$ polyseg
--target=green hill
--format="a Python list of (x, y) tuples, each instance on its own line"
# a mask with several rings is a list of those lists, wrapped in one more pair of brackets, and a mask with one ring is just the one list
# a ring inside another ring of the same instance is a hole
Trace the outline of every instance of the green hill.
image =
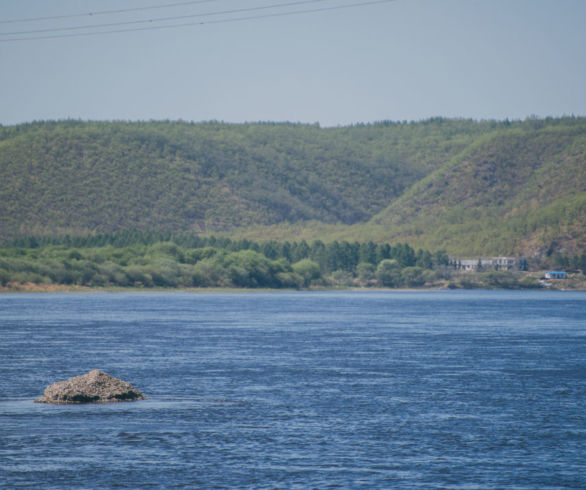
[(407, 240), (431, 247), (444, 246), (452, 251), (467, 254), (489, 254), (498, 251), (526, 255), (545, 253), (554, 249), (572, 253), (585, 249), (586, 200), (586, 131), (583, 123), (536, 127), (527, 126), (508, 131), (497, 131), (481, 138), (456, 157), (415, 185), (369, 222), (373, 225), (381, 226), (392, 231), (393, 238)]
[(403, 241), (433, 249), (445, 248), (451, 253), (531, 253), (556, 248), (572, 252), (584, 248), (586, 140), (586, 118), (569, 118), (507, 122), (436, 119), (414, 123), (383, 123), (337, 128), (321, 128), (315, 125), (259, 123), (245, 124), (162, 122), (40, 122), (0, 128), (0, 239), (26, 235), (94, 234), (134, 229), (179, 232), (222, 233), (237, 237), (293, 239), (302, 238)]

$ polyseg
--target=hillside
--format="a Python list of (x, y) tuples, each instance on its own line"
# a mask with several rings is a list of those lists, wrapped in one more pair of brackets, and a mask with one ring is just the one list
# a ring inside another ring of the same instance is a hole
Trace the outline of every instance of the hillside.
[(444, 248), (453, 253), (532, 253), (553, 247), (575, 251), (584, 248), (586, 140), (586, 119), (570, 118), (508, 122), (436, 119), (414, 123), (384, 123), (338, 128), (320, 128), (314, 125), (258, 123), (246, 124), (163, 122), (42, 122), (0, 128), (0, 238), (7, 239), (22, 235), (88, 234), (134, 229), (180, 232), (215, 233), (262, 238), (334, 238), (398, 242), (405, 241), (433, 249)]
[(393, 231), (393, 237), (432, 247), (444, 246), (452, 251), (466, 254), (479, 253), (487, 254), (499, 250), (527, 256), (554, 251), (574, 253), (585, 248), (586, 200), (586, 133), (584, 124), (558, 126), (524, 127), (508, 131), (497, 131), (481, 138), (459, 155), (418, 183), (369, 222)]

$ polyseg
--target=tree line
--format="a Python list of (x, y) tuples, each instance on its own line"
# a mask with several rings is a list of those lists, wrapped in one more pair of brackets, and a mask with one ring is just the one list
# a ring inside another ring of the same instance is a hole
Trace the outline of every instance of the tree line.
[(374, 286), (403, 287), (422, 286), (439, 278), (439, 267), (447, 265), (449, 259), (445, 251), (416, 250), (405, 243), (391, 245), (387, 243), (335, 241), (327, 243), (317, 240), (308, 243), (304, 240), (290, 242), (238, 240), (215, 236), (203, 237), (192, 234), (173, 235), (168, 233), (128, 231), (117, 233), (88, 236), (24, 237), (13, 240), (0, 249), (0, 283), (5, 286), (10, 283), (62, 284), (95, 287), (231, 287), (254, 288), (297, 288), (343, 286)]

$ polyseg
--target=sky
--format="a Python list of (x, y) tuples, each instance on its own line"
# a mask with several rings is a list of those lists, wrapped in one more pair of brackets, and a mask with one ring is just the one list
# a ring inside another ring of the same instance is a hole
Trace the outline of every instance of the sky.
[(388, 120), (415, 121), (437, 116), (479, 119), (523, 119), (529, 116), (586, 116), (586, 0), (411, 0), (211, 0), (1, 0), (0, 11), (0, 125), (10, 125), (37, 120), (165, 120), (245, 122), (262, 121), (290, 121), (335, 126)]

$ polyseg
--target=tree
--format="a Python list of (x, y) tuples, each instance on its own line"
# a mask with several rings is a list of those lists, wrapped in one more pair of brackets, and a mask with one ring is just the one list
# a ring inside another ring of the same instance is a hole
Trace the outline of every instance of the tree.
[(396, 287), (400, 284), (401, 280), (401, 268), (397, 260), (393, 259), (385, 259), (379, 263), (376, 269), (375, 276), (382, 285), (386, 287)]
[[(442, 249), (443, 250), (436, 251), (433, 255), (433, 263), (435, 267), (442, 266), (446, 266), (448, 265), (450, 260), (448, 255), (446, 251)], [(460, 265), (461, 267), (461, 262)]]
[(302, 259), (302, 260), (292, 265), (293, 271), (298, 274), (303, 278), (303, 286), (308, 287), (312, 280), (318, 279), (321, 276), (319, 264), (312, 260), (308, 259)]
[(364, 243), (361, 243), (359, 253), (359, 262), (363, 262), (367, 263), (376, 264), (377, 262), (376, 250), (376, 246), (373, 241), (369, 241)]
[(326, 261), (326, 247), (324, 243), (320, 240), (316, 240), (312, 242), (310, 256), (311, 260), (318, 262), (320, 266), (320, 270), (323, 271), (327, 270)]
[(372, 263), (360, 262), (356, 267), (356, 273), (361, 283), (365, 283), (375, 278), (375, 267)]
[(433, 260), (432, 256), (430, 252), (426, 250), (418, 249), (416, 257), (416, 266), (421, 267), (427, 269), (431, 269), (433, 266)]
[(408, 244), (404, 243), (400, 243), (392, 248), (391, 253), (391, 257), (397, 260), (401, 267), (414, 266), (416, 261), (415, 252)]
[(376, 263), (378, 263), (383, 260), (391, 258), (391, 246), (387, 243), (383, 244), (379, 244), (376, 248)]
[(291, 259), (293, 262), (297, 262), (301, 260), (309, 257), (311, 250), (309, 246), (305, 240), (302, 240), (300, 243), (294, 242), (292, 249), (292, 255)]
[(401, 277), (403, 284), (409, 287), (416, 287), (421, 286), (425, 283), (425, 279), (423, 275), (423, 268), (415, 266), (413, 267), (408, 267), (404, 268), (401, 272)]

